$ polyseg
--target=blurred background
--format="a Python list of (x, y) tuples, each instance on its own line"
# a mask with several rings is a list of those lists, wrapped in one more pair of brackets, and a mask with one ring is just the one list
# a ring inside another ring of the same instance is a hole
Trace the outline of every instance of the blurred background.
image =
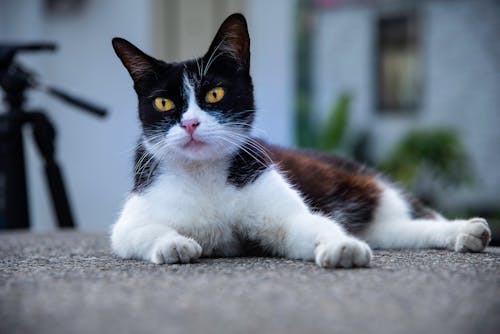
[[(256, 124), (257, 134), (279, 145), (311, 147), (348, 156), (378, 168), (452, 218), (460, 216), (485, 216), (498, 228), (500, 217), (500, 43), (500, 1), (496, 0), (208, 0), (107, 0), (0, 0), (0, 43), (54, 41), (59, 45), (57, 52), (22, 55), (17, 60), (38, 73), (41, 79), (106, 107), (110, 113), (106, 119), (96, 119), (42, 93), (33, 92), (28, 95), (28, 107), (43, 107), (57, 128), (57, 157), (60, 162), (78, 228), (82, 230), (106, 230), (113, 223), (131, 185), (133, 150), (139, 134), (135, 97), (131, 80), (112, 50), (111, 37), (124, 37), (157, 58), (172, 61), (200, 56), (205, 52), (220, 23), (232, 12), (243, 12), (247, 18), (252, 42), (251, 72), (254, 79), (258, 116)], [(55, 230), (56, 224), (44, 178), (42, 163), (31, 138), (31, 130), (25, 128), (26, 158), (31, 227), (36, 231)], [(6, 112), (5, 104), (0, 106), (0, 112)]]

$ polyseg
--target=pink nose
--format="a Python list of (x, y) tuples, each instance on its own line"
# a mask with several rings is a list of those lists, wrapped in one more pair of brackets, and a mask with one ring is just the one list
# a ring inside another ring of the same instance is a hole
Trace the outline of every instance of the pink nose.
[(192, 135), (200, 123), (199, 123), (198, 119), (189, 119), (181, 122), (182, 129), (183, 127), (189, 135)]

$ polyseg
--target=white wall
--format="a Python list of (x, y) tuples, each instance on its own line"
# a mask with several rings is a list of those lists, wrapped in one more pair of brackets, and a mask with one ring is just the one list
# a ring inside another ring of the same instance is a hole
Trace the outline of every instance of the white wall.
[[(133, 151), (139, 132), (136, 110), (136, 99), (131, 80), (112, 50), (111, 37), (118, 36), (129, 39), (145, 51), (156, 56), (161, 55), (165, 42), (157, 39), (168, 34), (158, 33), (158, 29), (168, 29), (168, 24), (154, 24), (163, 17), (156, 10), (162, 7), (166, 10), (190, 11), (176, 18), (210, 15), (221, 16), (214, 11), (208, 13), (203, 10), (205, 1), (200, 1), (197, 6), (176, 0), (160, 5), (158, 1), (112, 0), (103, 1), (95, 0), (81, 1), (82, 6), (78, 11), (49, 15), (44, 9), (45, 1), (19, 0), (0, 2), (0, 40), (31, 41), (40, 39), (57, 42), (60, 47), (57, 53), (25, 56), (21, 60), (34, 69), (47, 81), (108, 107), (111, 115), (103, 121), (77, 111), (67, 105), (39, 94), (33, 94), (30, 105), (46, 107), (58, 130), (58, 157), (63, 169), (71, 202), (79, 227), (84, 230), (107, 229), (114, 219), (131, 184)], [(252, 42), (252, 66), (258, 110), (257, 126), (267, 133), (266, 137), (280, 144), (291, 144), (293, 85), (293, 25), (295, 1), (280, 0), (276, 1), (254, 0), (245, 5)], [(30, 203), (32, 224), (37, 231), (55, 228), (55, 221), (43, 178), (42, 166), (28, 133), (27, 152)], [(199, 26), (198, 31), (187, 30), (186, 21), (178, 22), (175, 27), (184, 39), (178, 50), (167, 54), (183, 57), (192, 50), (206, 50), (219, 23), (213, 24), (213, 17), (208, 27)], [(234, 0), (224, 0), (226, 10), (239, 8), (241, 2)], [(190, 57), (200, 56), (193, 53)], [(206, 37), (200, 42), (200, 36)]]
[(249, 27), (251, 38), (251, 71), (254, 82), (257, 111), (257, 117), (255, 128), (259, 130), (256, 134), (273, 142), (282, 145), (290, 145), (293, 140), (294, 88), (294, 32), (296, 0), (249, 0), (247, 4)]
[(363, 6), (351, 6), (332, 11), (317, 12), (314, 18), (311, 60), (312, 64), (312, 86), (314, 109), (320, 116), (326, 114), (341, 93), (346, 92), (352, 94), (352, 119), (351, 130), (354, 131), (370, 125), (374, 117), (373, 112), (373, 82), (371, 74), (374, 63), (372, 49), (373, 38), (371, 32), (373, 16), (371, 9)]

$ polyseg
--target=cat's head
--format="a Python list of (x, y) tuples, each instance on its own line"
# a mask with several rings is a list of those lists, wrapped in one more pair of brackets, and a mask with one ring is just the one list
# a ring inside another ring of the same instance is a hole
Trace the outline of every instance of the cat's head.
[(138, 98), (139, 117), (142, 125), (143, 133), (142, 143), (149, 152), (159, 159), (173, 158), (199, 161), (223, 158), (232, 154), (244, 143), (249, 134), (254, 117), (254, 109), (253, 86), (249, 71), (250, 59), (250, 42), (245, 18), (240, 14), (233, 14), (223, 22), (205, 55), (197, 59), (174, 63), (166, 63), (147, 55), (126, 40), (119, 38), (113, 38), (114, 50), (132, 77)]

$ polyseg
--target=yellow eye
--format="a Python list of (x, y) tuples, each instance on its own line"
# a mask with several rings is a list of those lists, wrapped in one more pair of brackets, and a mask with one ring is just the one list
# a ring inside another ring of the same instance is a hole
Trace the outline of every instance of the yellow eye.
[(217, 87), (210, 89), (207, 93), (205, 98), (206, 102), (211, 103), (215, 103), (220, 101), (224, 96), (225, 92), (223, 88), (221, 87)]
[(172, 100), (171, 100), (167, 98), (159, 97), (154, 100), (154, 107), (159, 111), (163, 111), (165, 112), (174, 109), (175, 105)]

